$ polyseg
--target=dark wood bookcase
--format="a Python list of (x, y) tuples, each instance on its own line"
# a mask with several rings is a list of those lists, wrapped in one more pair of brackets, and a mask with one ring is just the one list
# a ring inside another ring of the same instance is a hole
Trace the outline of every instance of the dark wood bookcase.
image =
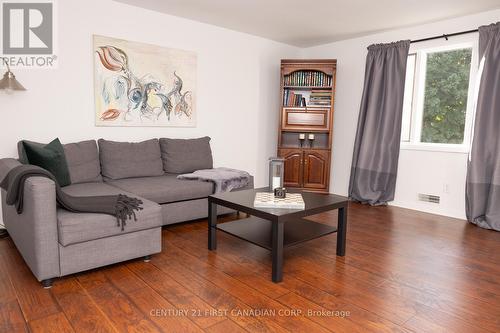
[(332, 59), (309, 60), (291, 59), (281, 60), (281, 99), (278, 147), (278, 156), (285, 159), (284, 183), (285, 187), (301, 188), (306, 190), (318, 192), (329, 192), (329, 185), (332, 149), (334, 98), (336, 78), (336, 60)]

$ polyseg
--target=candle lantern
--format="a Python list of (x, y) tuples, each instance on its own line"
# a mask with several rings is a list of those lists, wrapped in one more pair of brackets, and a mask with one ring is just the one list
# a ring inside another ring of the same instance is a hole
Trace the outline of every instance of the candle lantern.
[(283, 187), (284, 175), (284, 159), (280, 158), (270, 158), (269, 161), (269, 191), (273, 193), (275, 188), (281, 188)]
[(308, 135), (308, 139), (310, 144), (311, 149), (313, 147), (313, 143), (315, 139), (315, 135), (311, 133)]
[(303, 147), (303, 143), (305, 139), (305, 133), (300, 133), (299, 136), (300, 147)]

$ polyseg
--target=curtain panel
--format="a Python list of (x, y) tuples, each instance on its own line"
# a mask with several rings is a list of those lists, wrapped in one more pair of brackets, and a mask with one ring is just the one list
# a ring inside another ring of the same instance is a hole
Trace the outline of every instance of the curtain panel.
[(480, 77), (474, 124), (472, 144), (468, 162), (466, 186), (466, 214), (469, 221), (480, 227), (500, 231), (500, 22), (486, 26), (479, 27), (479, 57), (482, 69)]
[(373, 205), (383, 205), (394, 199), (400, 144), (401, 129), (406, 67), (410, 41), (406, 40), (388, 44), (377, 44), (369, 46), (366, 61), (364, 86), (359, 115), (352, 162), (349, 189), (349, 196), (352, 200)]

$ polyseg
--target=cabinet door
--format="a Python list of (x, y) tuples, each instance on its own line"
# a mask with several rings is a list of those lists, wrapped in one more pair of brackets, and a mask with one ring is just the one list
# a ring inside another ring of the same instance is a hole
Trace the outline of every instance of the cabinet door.
[(320, 189), (328, 189), (329, 175), (330, 155), (328, 151), (316, 150), (318, 151), (304, 151), (304, 161), (303, 184), (303, 188)]
[(303, 155), (301, 150), (297, 149), (279, 149), (278, 153), (280, 157), (285, 160), (284, 165), (284, 187), (302, 187), (303, 161)]

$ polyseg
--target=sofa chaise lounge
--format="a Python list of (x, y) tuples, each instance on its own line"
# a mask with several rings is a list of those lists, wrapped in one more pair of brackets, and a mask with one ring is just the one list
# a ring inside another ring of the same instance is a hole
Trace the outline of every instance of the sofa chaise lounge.
[[(37, 279), (46, 287), (50, 287), (54, 278), (144, 256), (147, 260), (151, 254), (161, 252), (161, 227), (170, 224), (207, 217), (207, 197), (214, 192), (214, 185), (208, 182), (176, 179), (179, 174), (213, 167), (212, 156), (208, 137), (196, 139), (153, 139), (137, 143), (107, 141), (102, 139), (66, 144), (64, 148), (71, 180), (71, 184), (62, 188), (67, 194), (78, 196), (124, 194), (143, 199), (143, 209), (137, 213), (137, 221), (129, 221), (123, 231), (117, 225), (115, 217), (105, 214), (68, 212), (56, 205), (55, 183), (48, 178), (32, 177), (26, 181), (24, 189), (24, 211), (19, 215), (13, 206), (5, 205), (5, 191), (2, 190), (2, 203), (3, 221), (14, 243)], [(0, 159), (0, 180), (15, 166), (28, 161), (21, 142), (18, 146), (19, 159), (9, 158)], [(231, 213), (230, 209), (220, 209), (219, 214)], [(244, 189), (253, 188), (253, 179)]]

